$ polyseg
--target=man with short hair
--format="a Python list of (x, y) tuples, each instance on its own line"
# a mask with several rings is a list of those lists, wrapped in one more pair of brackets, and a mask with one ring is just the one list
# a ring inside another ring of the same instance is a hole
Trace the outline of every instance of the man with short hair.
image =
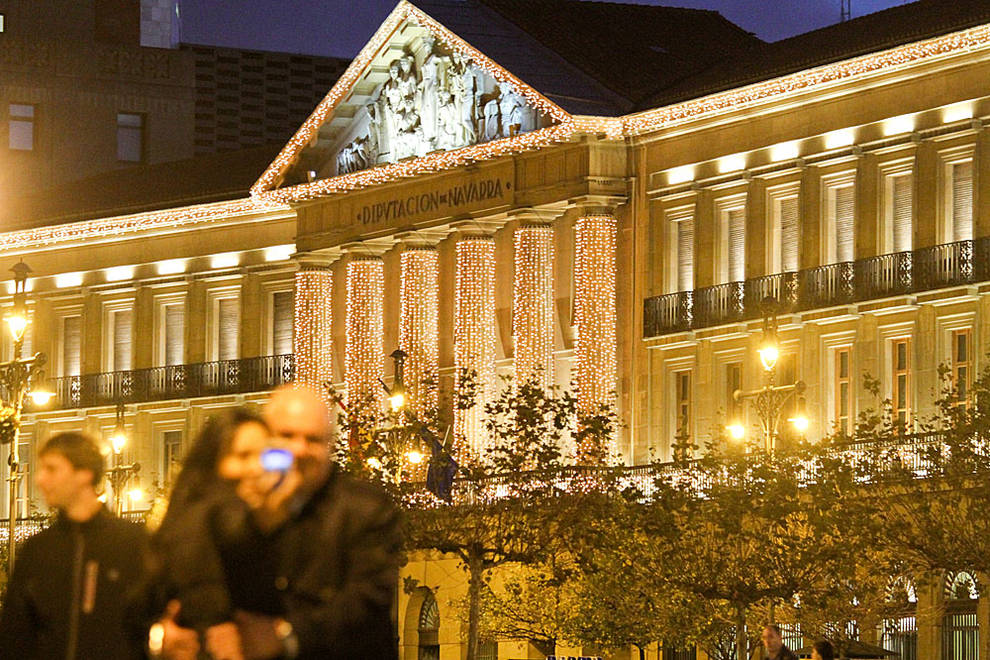
[(48, 506), (59, 512), (53, 525), (28, 539), (19, 554), (0, 615), (0, 657), (22, 660), (64, 658), (68, 660), (98, 658), (110, 660), (128, 660), (141, 657), (140, 648), (127, 638), (123, 621), (126, 592), (138, 581), (142, 571), (141, 558), (146, 539), (142, 527), (114, 518), (98, 499), (97, 488), (103, 476), (103, 458), (95, 439), (82, 433), (68, 432), (53, 436), (39, 451), (36, 482)]
[(761, 635), (763, 644), (766, 650), (768, 660), (797, 660), (796, 655), (783, 644), (781, 628), (776, 624), (769, 624), (764, 627)]
[[(291, 451), (294, 465), (274, 483), (242, 483), (238, 490), (253, 511), (249, 548), (240, 548), (252, 555), (274, 558), (273, 584), (258, 584), (256, 580), (269, 579), (260, 574), (226, 576), (242, 589), (254, 589), (260, 593), (274, 589), (279, 595), (280, 617), (244, 611), (235, 612), (244, 659), (255, 660), (278, 658), (305, 660), (329, 659), (366, 660), (398, 660), (396, 632), (392, 617), (401, 557), (401, 537), (398, 510), (380, 487), (345, 476), (330, 457), (330, 419), (326, 403), (317, 392), (299, 386), (276, 389), (265, 408), (265, 418), (279, 445)], [(193, 657), (198, 645), (193, 635), (166, 620), (163, 654), (173, 660)]]

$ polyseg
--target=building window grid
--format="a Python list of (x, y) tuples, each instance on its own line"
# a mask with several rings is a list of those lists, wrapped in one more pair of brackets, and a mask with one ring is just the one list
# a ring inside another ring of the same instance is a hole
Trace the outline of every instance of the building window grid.
[(894, 421), (905, 428), (911, 421), (911, 375), (910, 340), (906, 338), (893, 340), (891, 345), (892, 369), (892, 394), (891, 398), (893, 411)]

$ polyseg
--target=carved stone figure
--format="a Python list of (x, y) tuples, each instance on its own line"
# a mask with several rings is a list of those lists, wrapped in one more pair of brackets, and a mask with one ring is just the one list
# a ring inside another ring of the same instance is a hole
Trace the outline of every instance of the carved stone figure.
[(502, 137), (512, 137), (520, 132), (523, 124), (523, 114), (525, 107), (523, 98), (513, 88), (508, 88), (501, 95), (500, 104), (500, 112), (502, 120)]

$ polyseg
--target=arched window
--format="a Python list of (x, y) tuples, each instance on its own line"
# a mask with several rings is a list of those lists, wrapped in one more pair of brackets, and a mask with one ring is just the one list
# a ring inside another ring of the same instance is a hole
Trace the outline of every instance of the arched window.
[(917, 595), (915, 583), (909, 577), (900, 576), (890, 579), (887, 589), (887, 602), (890, 616), (881, 621), (881, 646), (886, 649), (897, 652), (901, 660), (917, 660)]
[(421, 607), (418, 624), (418, 635), (419, 643), (418, 660), (439, 660), (439, 645), (438, 636), (440, 621), (438, 604), (433, 593), (428, 591)]
[(979, 596), (979, 589), (975, 577), (969, 572), (961, 571), (947, 574), (944, 585), (944, 594), (946, 602), (946, 613), (943, 620), (942, 636), (943, 660), (978, 660), (979, 628), (977, 617), (977, 603)]

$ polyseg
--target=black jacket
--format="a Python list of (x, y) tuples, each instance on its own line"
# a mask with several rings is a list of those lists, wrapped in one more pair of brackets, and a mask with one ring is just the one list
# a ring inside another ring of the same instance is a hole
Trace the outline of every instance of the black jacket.
[(396, 660), (398, 656), (396, 631), (392, 620), (401, 558), (401, 535), (399, 513), (386, 494), (376, 486), (353, 479), (332, 468), (328, 479), (275, 535), (258, 541), (263, 545), (272, 544), (277, 560), (275, 587), (282, 595), (285, 616), (299, 639), (299, 660)]
[(125, 593), (137, 583), (142, 567), (141, 558), (146, 539), (142, 527), (115, 518), (105, 509), (101, 509), (94, 518), (84, 523), (73, 522), (61, 515), (53, 525), (27, 540), (18, 557), (0, 616), (0, 657), (22, 660), (86, 660), (98, 658), (108, 660), (127, 660), (140, 657), (138, 645), (125, 634), (124, 619)]

